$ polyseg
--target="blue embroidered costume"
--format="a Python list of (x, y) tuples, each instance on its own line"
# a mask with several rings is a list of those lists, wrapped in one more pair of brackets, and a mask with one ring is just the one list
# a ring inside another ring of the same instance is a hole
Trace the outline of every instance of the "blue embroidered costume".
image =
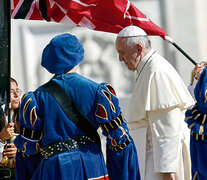
[[(73, 104), (78, 111), (97, 129), (101, 127), (103, 135), (107, 137), (107, 168), (100, 147), (95, 143), (78, 127), (69, 119), (55, 98), (45, 88), (40, 87), (33, 92), (29, 92), (23, 96), (20, 111), (21, 116), (19, 122), (21, 126), (21, 134), (15, 139), (15, 144), (18, 149), (16, 168), (17, 175), (17, 179), (27, 179), (32, 177), (33, 180), (48, 179), (59, 179), (82, 180), (88, 179), (93, 180), (140, 180), (137, 153), (134, 143), (128, 131), (127, 124), (121, 112), (119, 105), (119, 101), (112, 86), (105, 83), (98, 84), (76, 73), (66, 73), (81, 62), (83, 58), (83, 48), (81, 43), (79, 43), (75, 36), (68, 34), (65, 34), (54, 37), (43, 51), (42, 64), (49, 72), (56, 74), (51, 80), (58, 84), (70, 98)], [(62, 147), (67, 147), (69, 150), (63, 150)]]
[(197, 180), (206, 180), (207, 172), (207, 164), (206, 166), (207, 158), (207, 153), (206, 155), (207, 149), (207, 67), (206, 67), (201, 74), (198, 82), (194, 90), (195, 98), (197, 102), (197, 104), (191, 109), (186, 112), (186, 117), (185, 121), (187, 122), (188, 126), (191, 130), (190, 151), (191, 155), (192, 171), (192, 179)]

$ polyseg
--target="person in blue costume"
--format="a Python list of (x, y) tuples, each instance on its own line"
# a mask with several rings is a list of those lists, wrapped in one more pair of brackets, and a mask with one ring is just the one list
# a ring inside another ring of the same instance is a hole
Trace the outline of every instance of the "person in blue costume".
[(197, 102), (194, 106), (193, 108), (189, 109), (186, 113), (186, 118), (185, 120), (191, 130), (190, 149), (191, 159), (192, 179), (195, 180), (206, 180), (207, 172), (207, 153), (206, 155), (207, 149), (207, 67), (205, 67), (202, 72), (200, 76), (197, 84), (194, 90), (194, 92), (195, 98)]
[(17, 179), (29, 179), (38, 180), (42, 179), (47, 180), (57, 179), (80, 180), (84, 180), (88, 179), (93, 180), (140, 180), (137, 152), (133, 140), (129, 134), (127, 124), (121, 111), (116, 93), (112, 86), (106, 83), (99, 84), (80, 75), (76, 71), (78, 66), (83, 60), (84, 54), (84, 50), (82, 45), (74, 35), (68, 34), (64, 34), (54, 37), (48, 44), (43, 51), (41, 65), (55, 76), (50, 80), (60, 86), (71, 100), (74, 106), (86, 120), (91, 123), (96, 130), (101, 127), (104, 136), (106, 136), (107, 141), (106, 164), (100, 147), (96, 142), (90, 139), (85, 132), (72, 121), (67, 115), (62, 107), (51, 93), (42, 86), (37, 89), (33, 92), (28, 92), (22, 97), (20, 111), (21, 116), (19, 122), (21, 127), (20, 134), (15, 140), (15, 144), (18, 149), (16, 167)]

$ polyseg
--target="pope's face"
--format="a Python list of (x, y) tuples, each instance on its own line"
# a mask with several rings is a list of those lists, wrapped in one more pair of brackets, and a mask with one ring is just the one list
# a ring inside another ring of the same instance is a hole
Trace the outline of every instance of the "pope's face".
[(135, 71), (138, 64), (140, 60), (140, 55), (139, 55), (137, 46), (132, 47), (127, 44), (124, 38), (122, 38), (118, 37), (116, 41), (116, 49), (119, 55), (119, 59), (120, 61), (124, 61), (125, 65), (127, 66), (129, 70), (134, 71)]

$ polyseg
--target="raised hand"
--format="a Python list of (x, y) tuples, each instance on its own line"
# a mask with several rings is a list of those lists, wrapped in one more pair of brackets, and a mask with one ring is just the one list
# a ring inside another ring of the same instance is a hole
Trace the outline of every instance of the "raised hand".
[(9, 123), (8, 125), (4, 127), (0, 133), (0, 139), (4, 141), (4, 140), (8, 140), (10, 137), (11, 139), (11, 137), (14, 132), (14, 123)]

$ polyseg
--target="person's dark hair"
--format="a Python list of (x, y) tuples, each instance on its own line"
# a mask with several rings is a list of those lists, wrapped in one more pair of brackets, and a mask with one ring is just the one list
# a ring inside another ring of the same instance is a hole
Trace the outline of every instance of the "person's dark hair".
[[(15, 132), (19, 132), (19, 126), (18, 122), (19, 116), (19, 108), (15, 109), (14, 110), (14, 114), (12, 118), (12, 119), (15, 124)], [(4, 126), (5, 128), (5, 116), (1, 116), (0, 119), (0, 132), (3, 128)], [(11, 76), (10, 82), (15, 82), (17, 86), (18, 86), (18, 85), (17, 81), (13, 78)], [(5, 110), (6, 112), (6, 109)]]
[[(14, 111), (14, 115), (13, 115), (12, 119), (15, 124), (15, 132), (19, 132), (20, 130), (18, 122), (19, 118), (19, 108), (12, 110)], [(18, 86), (18, 85), (17, 81), (13, 78), (11, 76), (11, 82), (15, 82), (17, 86)]]
[(18, 86), (18, 85), (17, 81), (13, 78), (11, 76), (11, 82), (15, 82), (17, 86)]

